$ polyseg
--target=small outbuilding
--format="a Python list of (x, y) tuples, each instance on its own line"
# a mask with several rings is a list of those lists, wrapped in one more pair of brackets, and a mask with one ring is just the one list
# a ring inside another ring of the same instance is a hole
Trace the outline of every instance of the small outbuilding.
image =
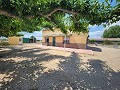
[(10, 37), (8, 39), (10, 45), (18, 45), (23, 43), (22, 37), (14, 36)]
[(23, 38), (23, 43), (29, 43), (30, 39), (31, 38)]

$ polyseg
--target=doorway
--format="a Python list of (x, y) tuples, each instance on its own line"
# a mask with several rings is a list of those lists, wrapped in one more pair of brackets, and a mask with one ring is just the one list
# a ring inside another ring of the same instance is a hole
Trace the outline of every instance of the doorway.
[(49, 44), (49, 37), (46, 37), (46, 43), (48, 47)]
[(55, 46), (56, 42), (56, 38), (54, 37), (53, 36), (53, 41), (52, 45)]

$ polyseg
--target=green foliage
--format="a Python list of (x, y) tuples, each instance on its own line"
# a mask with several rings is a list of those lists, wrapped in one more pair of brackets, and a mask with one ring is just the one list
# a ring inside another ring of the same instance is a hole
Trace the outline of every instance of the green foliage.
[(119, 45), (120, 45), (120, 42), (116, 43)]
[(8, 46), (10, 44), (7, 42), (0, 42), (0, 46)]
[(13, 36), (17, 36), (17, 32), (25, 31), (28, 32), (32, 32), (36, 30), (39, 30), (40, 29), (39, 25), (40, 27), (40, 20), (39, 22), (38, 18), (29, 19), (23, 18), (25, 19), (22, 19), (18, 20), (20, 19), (11, 18), (6, 16), (0, 15), (0, 27), (1, 25), (0, 30), (0, 36), (6, 36), (4, 37)]
[[(94, 25), (99, 25), (103, 23), (110, 23), (115, 22), (120, 20), (120, 14), (119, 16), (120, 11), (119, 9), (120, 7), (119, 0), (118, 1), (118, 2), (115, 6), (111, 6), (110, 4), (111, 0), (106, 0), (103, 2), (99, 2), (99, 0), (0, 0), (0, 9), (6, 12), (8, 12), (3, 14), (0, 10), (0, 36), (4, 36), (8, 37), (9, 36), (16, 35), (16, 33), (21, 31), (32, 32), (36, 30), (40, 30), (42, 28), (48, 28), (52, 30), (57, 27), (58, 28), (60, 28), (63, 33), (67, 33), (67, 30), (78, 33), (83, 32), (88, 32), (88, 26), (89, 24)], [(59, 9), (59, 10), (56, 9), (60, 8)]]
[[(1, 25), (0, 30), (1, 32), (0, 33), (1, 37), (2, 35), (6, 36), (9, 36), (13, 34), (18, 32), (20, 28), (19, 26), (20, 22), (17, 20), (6, 16), (0, 15), (0, 27)], [(15, 32), (12, 32), (13, 31)]]
[(17, 32), (16, 36), (25, 36), (22, 34), (18, 34)]
[(95, 40), (89, 40), (90, 45), (91, 44), (93, 44), (97, 41)]
[(36, 37), (32, 36), (29, 38), (33, 39)]
[(114, 26), (113, 26), (109, 28), (109, 29), (104, 31), (103, 36), (103, 38), (120, 38), (120, 26), (118, 25)]
[(114, 44), (110, 41), (108, 40), (104, 40), (106, 41), (103, 41), (103, 45), (109, 45)]

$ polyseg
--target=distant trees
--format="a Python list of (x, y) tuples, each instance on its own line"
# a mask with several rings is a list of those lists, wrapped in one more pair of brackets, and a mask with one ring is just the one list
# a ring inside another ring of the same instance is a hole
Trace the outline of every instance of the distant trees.
[(118, 25), (114, 26), (113, 26), (108, 29), (104, 31), (103, 36), (103, 38), (120, 38), (120, 26)]
[(36, 37), (32, 36), (29, 38), (33, 39)]

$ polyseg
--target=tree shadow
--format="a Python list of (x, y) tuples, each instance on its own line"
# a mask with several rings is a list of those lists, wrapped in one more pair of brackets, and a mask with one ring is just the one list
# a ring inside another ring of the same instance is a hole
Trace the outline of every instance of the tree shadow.
[[(22, 50), (23, 49), (16, 49), (13, 47), (11, 47), (7, 48), (11, 50), (8, 50), (0, 52), (1, 56), (0, 54), (1, 57), (0, 58), (6, 58), (7, 56), (7, 58), (11, 57), (9, 58), (14, 57), (20, 56), (23, 57), (29, 57), (32, 53), (34, 55), (35, 52), (37, 52), (49, 50), (50, 49), (46, 49), (34, 48)], [(32, 56), (31, 55), (31, 57), (32, 57)]]
[(77, 90), (88, 90), (86, 89), (95, 90), (100, 90), (98, 89), (105, 90), (116, 90), (120, 89), (120, 72), (115, 72), (106, 65), (106, 63), (100, 60), (90, 60), (89, 63), (86, 64), (90, 66), (86, 68), (88, 69), (81, 68), (83, 67), (80, 67), (86, 63), (81, 62), (77, 54), (73, 53), (72, 53), (70, 57), (66, 60), (63, 62), (61, 62), (59, 66), (60, 70), (56, 71), (55, 70), (48, 73), (44, 73), (41, 77), (38, 78), (37, 83), (38, 88), (40, 88), (40, 90), (48, 90), (46, 89), (55, 90), (61, 90), (65, 89), (70, 90), (70, 89)]
[(94, 46), (95, 47), (91, 46), (87, 46), (86, 49), (98, 52), (102, 52), (102, 49)]
[[(0, 47), (0, 58), (4, 57), (6, 54), (9, 55), (11, 53), (12, 49), (13, 48), (7, 47)], [(8, 50), (5, 50), (6, 49)]]
[[(89, 62), (83, 62), (83, 61), (78, 54), (74, 53), (71, 53), (70, 57), (66, 57), (61, 55), (52, 55), (48, 53), (44, 53), (37, 55), (35, 54), (37, 58), (32, 58), (32, 60), (26, 60), (19, 62), (9, 61), (0, 61), (1, 65), (6, 66), (4, 65), (8, 66), (8, 67), (4, 69), (0, 69), (0, 72), (10, 74), (10, 76), (5, 78), (7, 78), (11, 79), (7, 82), (2, 82), (1, 90), (6, 90), (4, 89), (11, 90), (61, 90), (65, 89), (70, 90), (70, 89), (77, 90), (88, 90), (86, 89), (95, 90), (100, 90), (98, 89), (105, 90), (119, 90), (120, 88), (120, 71), (116, 72), (109, 67), (108, 66), (106, 63), (98, 59), (94, 60), (90, 59)], [(65, 61), (60, 61), (58, 65), (59, 70), (50, 70), (47, 72), (43, 72), (43, 71), (46, 67), (41, 65), (40, 62), (45, 61), (55, 60), (57, 59), (61, 59)], [(21, 55), (21, 53), (17, 53), (20, 54), (17, 56)], [(34, 54), (35, 53), (31, 53), (30, 55)], [(11, 66), (11, 68), (7, 68), (10, 66)], [(32, 51), (28, 51), (28, 53), (30, 52)], [(37, 52), (36, 49), (35, 52)], [(26, 57), (28, 56), (23, 56)], [(85, 68), (82, 67), (84, 66)], [(9, 73), (12, 72), (14, 73)]]
[[(10, 55), (5, 57), (0, 60), (0, 74), (5, 74), (9, 76), (4, 77), (2, 81), (1, 83), (0, 81), (1, 87), (0, 89), (3, 90), (7, 89), (8, 90), (29, 90), (36, 89), (36, 79), (40, 76), (42, 75), (43, 71), (46, 67), (42, 66), (40, 63), (40, 62), (53, 60), (59, 58), (57, 59), (63, 58), (65, 59), (66, 57), (58, 55), (52, 55), (48, 53), (44, 53), (36, 54), (34, 53), (37, 52), (47, 51), (47, 49), (38, 49), (38, 48), (34, 50), (33, 49), (25, 50), (17, 52), (15, 52), (11, 54)], [(15, 62), (15, 61), (11, 59), (10, 60), (6, 60), (4, 59), (14, 58), (16, 57), (22, 57), (31, 58), (31, 60), (25, 60), (17, 62)], [(7, 80), (7, 81), (4, 80), (8, 79)], [(49, 53), (49, 50), (48, 51)]]
[(15, 65), (16, 63), (12, 60), (5, 61), (1, 60), (0, 61), (0, 74), (4, 74), (4, 73), (8, 74), (8, 73), (13, 71), (15, 69)]
[[(21, 49), (17, 49), (13, 47), (10, 47), (6, 46), (8, 47), (1, 47), (0, 50), (0, 58), (2, 58), (10, 55), (17, 52), (21, 52), (23, 50)], [(6, 50), (5, 51), (5, 49), (6, 49)]]

